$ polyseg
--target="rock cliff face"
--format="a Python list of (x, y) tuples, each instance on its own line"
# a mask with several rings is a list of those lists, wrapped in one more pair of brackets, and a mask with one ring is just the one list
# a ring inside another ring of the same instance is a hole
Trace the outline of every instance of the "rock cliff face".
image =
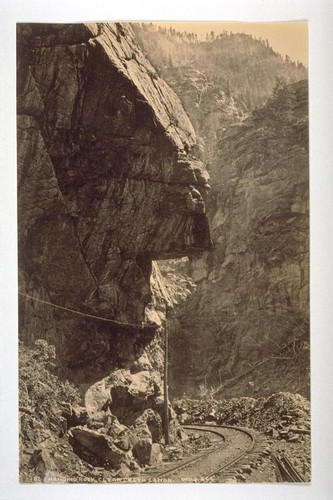
[[(206, 203), (215, 249), (201, 259), (191, 258), (187, 271), (197, 284), (196, 291), (172, 316), (170, 327), (170, 385), (174, 395), (214, 395), (220, 397), (251, 395), (269, 395), (273, 392), (287, 389), (309, 396), (308, 183), (307, 84), (303, 81), (286, 88), (282, 81), (293, 82), (306, 78), (308, 73), (303, 66), (273, 52), (268, 44), (243, 34), (226, 34), (199, 44), (190, 34), (167, 31), (160, 28), (135, 26), (140, 42), (165, 79), (179, 96), (200, 138), (198, 155), (207, 163), (212, 189)], [(267, 101), (273, 90), (274, 96), (264, 108), (254, 110), (253, 116), (246, 120), (246, 111)]]
[[(110, 369), (110, 363), (121, 366), (138, 357), (161, 322), (148, 306), (152, 299), (151, 275), (153, 259), (184, 256), (208, 248), (210, 244), (209, 230), (201, 191), (207, 177), (200, 161), (192, 159), (191, 150), (195, 144), (195, 134), (177, 96), (156, 73), (137, 47), (132, 30), (127, 24), (43, 25), (18, 25), (18, 158), (19, 226), (19, 291), (32, 297), (20, 296), (20, 334), (29, 344), (36, 338), (45, 338), (56, 346), (68, 374), (83, 383)], [(59, 306), (101, 318), (97, 320), (47, 305), (34, 299), (43, 300)], [(106, 322), (102, 318), (114, 319), (118, 323)]]
[(229, 125), (239, 122), (247, 116), (246, 110), (245, 106), (234, 100), (230, 92), (226, 92), (222, 85), (208, 78), (205, 74), (191, 66), (182, 66), (174, 68), (166, 68), (164, 71), (165, 78), (168, 83), (180, 98), (189, 116), (199, 138), (199, 143), (196, 149), (198, 156), (205, 160), (208, 170), (214, 169), (211, 164), (215, 162), (218, 154), (218, 145), (225, 130)]
[[(161, 459), (159, 444), (162, 438), (163, 392), (161, 381), (162, 353), (160, 340), (168, 297), (154, 260), (190, 255), (212, 247), (203, 197), (208, 176), (201, 161), (192, 157), (196, 140), (193, 128), (177, 96), (157, 74), (138, 48), (130, 25), (116, 23), (67, 25), (18, 25), (18, 202), (20, 339), (32, 347), (36, 339), (44, 339), (56, 347), (59, 377), (68, 377), (80, 389), (86, 409), (69, 409), (57, 400), (55, 406), (56, 422), (66, 421), (73, 429), (71, 436), (74, 452), (92, 463), (114, 468), (125, 467), (125, 475), (132, 466), (152, 464)], [(39, 446), (38, 450), (55, 450), (49, 431), (28, 437), (29, 415), (46, 420), (37, 395), (36, 404), (31, 397), (21, 416), (22, 466), (27, 463), (26, 446)], [(181, 433), (170, 408), (170, 439), (173, 443)], [(27, 387), (29, 370), (20, 377), (20, 387)], [(35, 468), (43, 467), (36, 454)], [(75, 415), (86, 415), (83, 420)]]
[(288, 86), (282, 85), (275, 90), (275, 95), (264, 107), (256, 109), (246, 121), (225, 128), (217, 146), (218, 151), (211, 165), (212, 192), (207, 203), (207, 213), (210, 220), (214, 249), (201, 259), (190, 259), (190, 274), (198, 286), (186, 303), (175, 311), (170, 327), (171, 365), (171, 387), (175, 395), (214, 393), (216, 397), (255, 394), (266, 394), (287, 389), (309, 396), (309, 329), (308, 184), (308, 132), (307, 81), (302, 81)]

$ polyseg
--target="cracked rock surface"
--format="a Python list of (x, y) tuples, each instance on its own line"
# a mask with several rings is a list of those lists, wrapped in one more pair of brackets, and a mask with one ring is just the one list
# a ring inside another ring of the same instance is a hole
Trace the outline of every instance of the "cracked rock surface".
[[(137, 46), (130, 26), (118, 23), (57, 25), (22, 24), (18, 26), (18, 167), (19, 205), (19, 291), (42, 300), (96, 316), (136, 325), (161, 326), (158, 317), (146, 313), (152, 298), (151, 276), (153, 259), (184, 256), (210, 247), (210, 236), (203, 198), (204, 168), (190, 153), (196, 139), (192, 126), (177, 96), (157, 74)], [(20, 297), (21, 336), (31, 343), (36, 338), (45, 338), (55, 345), (69, 371), (82, 381), (87, 377), (81, 371), (81, 365), (97, 359), (97, 372), (107, 364), (107, 358), (118, 362), (139, 355), (143, 345), (152, 339), (151, 329), (130, 329), (129, 334), (135, 340), (125, 353), (124, 328), (121, 332), (110, 324), (93, 321)]]

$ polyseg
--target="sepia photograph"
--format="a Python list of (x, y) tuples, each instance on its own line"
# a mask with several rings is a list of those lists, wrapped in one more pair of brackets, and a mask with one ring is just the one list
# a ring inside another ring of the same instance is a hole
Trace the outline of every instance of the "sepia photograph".
[(21, 483), (309, 483), (311, 478), (309, 274), (309, 183), (308, 54), (307, 23), (103, 22), (95, 23), (17, 23), (17, 144), (19, 357), (19, 478)]
[(91, 23), (17, 23), (17, 128), (19, 387), (19, 479), (21, 483), (310, 483), (311, 477), (309, 250), (308, 22), (108, 22)]

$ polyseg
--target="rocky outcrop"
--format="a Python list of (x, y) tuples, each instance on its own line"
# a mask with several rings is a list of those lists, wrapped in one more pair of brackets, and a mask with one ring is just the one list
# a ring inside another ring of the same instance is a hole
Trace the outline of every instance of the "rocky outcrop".
[(302, 81), (289, 86), (281, 85), (265, 106), (254, 111), (253, 115), (241, 124), (227, 127), (218, 145), (219, 153), (212, 164), (211, 175), (213, 189), (207, 204), (207, 211), (211, 226), (214, 248), (205, 258), (190, 260), (190, 273), (197, 286), (196, 290), (174, 315), (170, 326), (171, 366), (171, 388), (174, 394), (212, 394), (217, 397), (236, 395), (267, 394), (287, 388), (309, 397), (309, 340), (308, 175), (308, 130), (307, 81)]
[[(76, 427), (71, 431), (75, 442), (74, 446), (79, 446), (83, 448), (83, 455), (88, 452), (90, 452), (100, 465), (105, 465), (112, 468), (120, 468), (121, 465), (130, 459), (126, 454), (126, 452), (122, 450), (114, 444), (114, 440), (110, 437), (97, 431), (96, 431), (82, 427)], [(79, 450), (77, 454), (81, 454)]]
[[(63, 414), (63, 432), (70, 428), (74, 448), (80, 455), (98, 465), (108, 464), (112, 468), (132, 467), (130, 457), (134, 456), (141, 465), (160, 462), (160, 451), (157, 445), (162, 439), (161, 370), (161, 341), (167, 293), (153, 260), (186, 256), (210, 248), (211, 243), (204, 201), (207, 177), (203, 163), (193, 157), (192, 151), (196, 143), (194, 131), (178, 97), (156, 73), (137, 46), (133, 32), (129, 25), (117, 23), (53, 25), (18, 24), (18, 204), (20, 337), (28, 345), (33, 345), (35, 339), (45, 339), (56, 347), (59, 377), (67, 377), (81, 389), (86, 409), (66, 407)], [(133, 426), (133, 433), (124, 424)]]
[[(30, 342), (39, 337), (45, 338), (55, 345), (70, 374), (83, 382), (105, 370), (111, 359), (120, 365), (133, 362), (153, 336), (152, 330), (159, 326), (156, 316), (147, 314), (152, 296), (151, 281), (152, 259), (183, 256), (210, 247), (210, 239), (203, 198), (203, 165), (192, 159), (190, 152), (195, 143), (194, 131), (176, 95), (158, 76), (136, 45), (132, 29), (128, 25), (105, 24), (52, 25), (18, 25), (18, 170), (19, 206), (19, 291), (34, 298), (20, 295), (20, 331), (22, 338)], [(37, 299), (97, 317), (100, 321), (47, 305)], [(102, 322), (103, 318), (116, 321)]]

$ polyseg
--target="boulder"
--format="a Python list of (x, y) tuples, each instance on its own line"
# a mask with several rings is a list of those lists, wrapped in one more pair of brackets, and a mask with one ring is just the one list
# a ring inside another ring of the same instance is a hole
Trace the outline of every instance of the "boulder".
[(130, 420), (128, 421), (129, 425), (133, 424), (137, 430), (137, 428), (147, 428), (149, 431), (152, 438), (152, 442), (159, 442), (163, 436), (162, 419), (160, 415), (155, 411), (151, 409), (146, 409), (143, 413), (139, 414), (138, 413), (134, 414)]
[(105, 378), (96, 382), (88, 387), (85, 392), (84, 401), (85, 407), (90, 419), (102, 419), (105, 414), (106, 408), (106, 403), (111, 400), (110, 389), (110, 385), (107, 378)]
[(178, 459), (182, 457), (184, 452), (183, 448), (180, 446), (167, 446), (166, 449), (166, 453), (168, 460), (173, 460)]
[(126, 426), (120, 423), (118, 419), (112, 415), (109, 415), (110, 423), (108, 427), (108, 432), (107, 430), (108, 435), (114, 439), (117, 438), (123, 434), (128, 430)]
[[(118, 469), (121, 465), (123, 463), (128, 461), (128, 455), (117, 447), (114, 443), (113, 439), (107, 435), (102, 434), (97, 431), (81, 427), (72, 428), (72, 432), (75, 443), (82, 447), (95, 457), (100, 465), (109, 465), (110, 467)], [(77, 448), (78, 454), (80, 454), (80, 450)]]
[(151, 441), (152, 443), (152, 435), (147, 424), (141, 424), (137, 426), (136, 426), (134, 431), (135, 431), (136, 436), (137, 436), (141, 439), (146, 439)]
[(114, 417), (112, 424), (107, 431), (108, 435), (114, 439), (114, 444), (120, 449), (124, 451), (129, 451), (133, 447), (137, 440), (137, 438), (133, 432), (124, 425), (119, 423), (118, 419)]
[(135, 428), (135, 433), (138, 438), (137, 442), (133, 445), (132, 451), (133, 455), (137, 460), (140, 465), (148, 465), (150, 461), (151, 454), (152, 448), (152, 436), (148, 427), (147, 424), (143, 424)]
[(132, 451), (133, 455), (141, 466), (146, 465), (150, 463), (152, 448), (152, 444), (151, 439), (145, 438), (140, 438), (133, 447)]
[(124, 451), (129, 451), (132, 447), (135, 444), (136, 440), (134, 436), (131, 432), (125, 432), (114, 441), (115, 446)]
[(149, 465), (152, 466), (156, 466), (162, 463), (163, 459), (163, 458), (160, 446), (158, 443), (153, 443), (152, 445), (150, 458)]
[[(152, 372), (146, 370), (136, 371), (132, 373), (128, 370), (117, 370), (112, 376), (111, 385), (111, 398), (112, 402), (110, 406), (112, 412), (122, 421), (127, 425), (130, 417), (132, 424), (134, 421), (131, 415), (139, 413), (150, 407), (154, 406), (156, 397), (155, 397), (158, 390), (157, 384)], [(136, 364), (135, 369), (140, 368)]]
[(150, 373), (147, 371), (142, 371), (132, 375), (132, 380), (130, 385), (128, 388), (128, 393), (133, 397), (133, 403), (138, 405), (142, 404), (142, 402), (146, 401), (148, 397), (154, 395), (154, 388), (153, 383), (151, 379)]

